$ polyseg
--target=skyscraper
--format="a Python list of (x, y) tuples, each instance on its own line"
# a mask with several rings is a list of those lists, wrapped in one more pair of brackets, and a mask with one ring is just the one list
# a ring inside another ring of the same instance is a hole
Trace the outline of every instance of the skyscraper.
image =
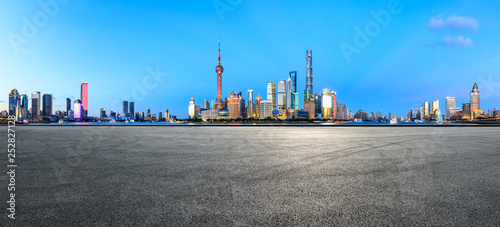
[(475, 83), (472, 90), (470, 94), (470, 106), (471, 118), (474, 118), (475, 114), (474, 113), (479, 110), (480, 110), (480, 93), (478, 88), (477, 83)]
[(13, 89), (9, 94), (9, 115), (11, 115), (16, 116), (17, 114), (16, 113), (18, 108), (20, 104), (21, 97), (17, 90), (18, 89)]
[(316, 107), (314, 99), (313, 84), (312, 55), (312, 51), (307, 49), (306, 54), (306, 86), (304, 92), (304, 110), (308, 112), (308, 118), (310, 119), (314, 119), (316, 115)]
[(326, 89), (326, 87), (323, 91), (321, 98), (322, 98), (321, 104), (322, 106), (322, 119), (332, 119), (332, 112), (333, 106), (331, 94), (331, 89)]
[(44, 116), (48, 116), (52, 115), (52, 113), (53, 107), (52, 109), (53, 103), (53, 98), (52, 94), (44, 94), (43, 97), (43, 114)]
[(106, 114), (106, 110), (103, 108), (101, 108), (100, 111), (100, 119), (102, 120), (107, 118)]
[(129, 108), (128, 101), (123, 101), (122, 104), (122, 117), (126, 117), (128, 114)]
[(314, 94), (315, 111), (316, 117), (320, 117), (318, 115), (322, 113), (322, 95), (320, 94)]
[(217, 110), (220, 110), (222, 107), (223, 109), (222, 92), (222, 74), (224, 70), (224, 69), (221, 64), (220, 42), (220, 36), (219, 38), (219, 47), (218, 60), (218, 64), (215, 69), (215, 70), (217, 74), (217, 95), (216, 106)]
[(456, 107), (455, 97), (446, 97), (445, 106), (446, 104), (446, 118), (449, 119), (451, 118), (450, 109), (455, 109)]
[(82, 81), (81, 86), (81, 100), (83, 108), (83, 117), (86, 117), (88, 114), (88, 85), (87, 81)]
[(281, 110), (286, 109), (287, 105), (286, 86), (286, 81), (284, 80), (280, 80), (282, 81), (278, 81), (277, 86), (277, 109)]
[(332, 119), (337, 119), (338, 115), (337, 117), (337, 100), (336, 95), (337, 95), (335, 91), (331, 91), (332, 103)]
[(77, 119), (81, 119), (82, 117), (83, 108), (82, 103), (80, 99), (78, 99), (74, 101), (74, 108), (73, 106), (74, 118)]
[(431, 113), (430, 112), (430, 103), (426, 101), (424, 101), (423, 106), (424, 118), (428, 119), (429, 118)]
[(311, 100), (314, 98), (313, 85), (313, 73), (312, 54), (312, 50), (307, 50), (306, 53), (306, 87), (304, 93), (304, 100)]
[(286, 109), (292, 109), (292, 95), (293, 83), (290, 76), (286, 82)]
[(189, 110), (189, 117), (190, 119), (194, 119), (197, 118), (197, 115), (195, 101), (193, 97), (190, 99)]
[(267, 82), (267, 101), (269, 101), (271, 102), (273, 106), (273, 110), (276, 109), (276, 87), (274, 82), (269, 82), (271, 81)]
[(297, 92), (297, 71), (290, 71), (289, 74), (289, 78), (291, 79), (292, 83), (291, 91), (293, 92)]
[(66, 111), (68, 116), (70, 109), (71, 111), (71, 99), (70, 98), (66, 98)]
[(28, 94), (23, 94), (22, 96), (21, 94), (20, 104), (20, 108), (18, 108), (20, 113), (20, 115), (22, 118), (26, 118), (28, 114), (27, 115), (28, 109)]
[(439, 108), (439, 100), (434, 100), (432, 103), (432, 114), (437, 116)]
[(240, 98), (234, 91), (230, 94), (228, 106), (229, 112), (229, 118), (232, 119), (236, 119), (240, 117)]
[(260, 103), (262, 100), (262, 98), (259, 94), (257, 97), (256, 95), (255, 102), (255, 118), (258, 119), (260, 118)]
[(32, 117), (39, 116), (40, 116), (41, 104), (41, 93), (39, 92), (33, 92), (32, 95), (32, 109), (31, 111)]
[(254, 118), (255, 116), (255, 107), (253, 101), (253, 91), (254, 90), (250, 89), (248, 91), (248, 105), (246, 110), (247, 116), (247, 118)]
[(133, 102), (129, 102), (129, 106), (128, 117), (131, 117), (133, 119), (135, 111), (135, 103)]
[(462, 119), (471, 119), (472, 115), (471, 114), (471, 104), (469, 103), (463, 103), (462, 110)]
[(206, 110), (210, 110), (210, 104), (205, 98), (203, 101), (203, 108)]

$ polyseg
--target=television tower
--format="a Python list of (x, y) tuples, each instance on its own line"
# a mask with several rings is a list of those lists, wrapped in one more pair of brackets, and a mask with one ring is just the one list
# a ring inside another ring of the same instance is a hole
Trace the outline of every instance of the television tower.
[(224, 70), (221, 64), (220, 42), (220, 35), (219, 38), (219, 47), (218, 60), (218, 64), (215, 69), (215, 70), (217, 74), (217, 99), (215, 105), (217, 109), (218, 110), (219, 110), (224, 107), (222, 106), (224, 105), (222, 99), (222, 74)]

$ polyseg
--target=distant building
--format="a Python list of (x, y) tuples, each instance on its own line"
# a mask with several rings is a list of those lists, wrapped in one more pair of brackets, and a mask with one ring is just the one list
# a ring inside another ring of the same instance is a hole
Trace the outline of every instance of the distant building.
[(209, 119), (217, 119), (218, 117), (219, 111), (215, 109), (216, 110), (205, 110), (201, 111), (201, 117), (203, 121), (207, 121)]
[(238, 95), (233, 91), (230, 95), (229, 100), (228, 107), (229, 105), (229, 118), (232, 119), (236, 119), (240, 117), (240, 100)]
[(276, 105), (277, 105), (276, 98), (276, 87), (274, 82), (267, 82), (267, 101), (271, 101), (273, 106), (273, 110), (277, 108)]
[(151, 118), (152, 117), (150, 108), (147, 108), (146, 111), (146, 116), (147, 118)]
[(106, 111), (104, 108), (101, 108), (100, 111), (100, 119), (103, 120), (107, 118)]
[(66, 111), (68, 116), (70, 116), (69, 113), (71, 109), (71, 104), (72, 106), (71, 100), (70, 98), (66, 98)]
[(73, 115), (75, 119), (79, 119), (83, 118), (83, 108), (82, 103), (80, 99), (78, 99), (74, 101), (74, 104), (73, 109), (74, 115)]
[(272, 111), (274, 110), (272, 101), (267, 100), (263, 100), (259, 102), (260, 112), (260, 119), (272, 118)]
[(315, 109), (316, 117), (319, 117), (322, 112), (322, 95), (320, 94), (316, 94), (314, 95)]
[(129, 110), (127, 116), (131, 118), (135, 117), (133, 116), (135, 112), (135, 103), (133, 102), (129, 102)]
[(307, 111), (307, 118), (310, 119), (314, 119), (316, 115), (316, 111), (315, 113), (316, 107), (315, 103), (314, 98), (311, 100), (305, 100), (304, 103), (304, 111)]
[(247, 119), (248, 118), (255, 118), (255, 107), (253, 101), (253, 91), (254, 90), (250, 89), (248, 91), (248, 104), (246, 110)]
[(287, 108), (287, 96), (286, 85), (286, 81), (284, 80), (282, 80), (277, 82), (277, 109), (279, 110), (283, 110)]
[(434, 100), (432, 103), (432, 113), (435, 117), (436, 116), (438, 115), (439, 105), (439, 100)]
[(333, 109), (333, 104), (331, 94), (331, 89), (324, 88), (321, 97), (321, 105), (322, 109), (321, 114), (322, 119), (332, 119), (333, 115), (332, 113)]
[(84, 112), (83, 111), (83, 115), (85, 118), (88, 114), (88, 85), (87, 81), (82, 81), (81, 86), (81, 100)]
[(424, 114), (424, 118), (427, 119), (429, 119), (431, 114), (430, 109), (430, 103), (426, 101), (422, 104), (422, 106)]
[(256, 95), (255, 102), (255, 119), (260, 119), (260, 104), (262, 100), (262, 98), (259, 94), (257, 97)]
[(480, 92), (478, 88), (477, 83), (475, 83), (472, 90), (470, 94), (470, 106), (471, 118), (475, 118), (474, 113), (480, 110)]
[(41, 115), (41, 93), (39, 92), (33, 92), (32, 95), (32, 106), (31, 113), (32, 117), (39, 116)]
[(211, 109), (210, 104), (205, 98), (203, 101), (203, 108), (207, 110), (210, 110)]
[(197, 117), (196, 106), (194, 98), (193, 97), (190, 99), (189, 110), (189, 118), (192, 119), (196, 119)]
[[(306, 53), (306, 86), (304, 92), (304, 101), (306, 105), (306, 101), (310, 101), (314, 100), (313, 83), (313, 73), (312, 54), (312, 50), (307, 50)], [(310, 112), (308, 115), (311, 116)]]
[(16, 115), (17, 110), (20, 105), (20, 103), (21, 97), (17, 90), (18, 89), (13, 89), (9, 94), (9, 115), (12, 116), (16, 116), (17, 118), (17, 113)]
[(122, 101), (122, 113), (123, 117), (126, 117), (128, 114), (129, 108), (128, 101)]
[(471, 119), (472, 115), (471, 117), (471, 104), (469, 103), (463, 103), (462, 110), (462, 119), (466, 119), (467, 120)]
[(52, 115), (53, 111), (53, 107), (52, 109), (53, 103), (53, 98), (52, 94), (44, 94), (43, 97), (43, 114), (44, 116), (48, 116)]
[(337, 95), (335, 91), (331, 91), (332, 105), (332, 119), (337, 119), (338, 115), (337, 117), (337, 99), (336, 97)]
[(455, 97), (447, 97), (445, 98), (446, 112), (446, 119), (450, 119), (452, 115), (450, 112), (450, 108), (451, 109), (457, 108), (456, 107)]

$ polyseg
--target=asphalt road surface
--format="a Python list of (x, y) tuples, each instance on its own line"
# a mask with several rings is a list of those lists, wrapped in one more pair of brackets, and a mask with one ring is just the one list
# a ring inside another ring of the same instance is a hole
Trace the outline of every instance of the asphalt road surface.
[[(288, 225), (339, 226), (436, 225), (483, 226), (500, 225), (500, 128), (468, 127), (176, 127), (125, 126), (121, 127), (75, 126), (16, 126), (16, 220), (7, 217), (9, 175), (0, 173), (1, 226), (247, 226), (281, 226)], [(7, 128), (2, 126), (0, 146), (3, 147), (0, 163), (7, 172)]]

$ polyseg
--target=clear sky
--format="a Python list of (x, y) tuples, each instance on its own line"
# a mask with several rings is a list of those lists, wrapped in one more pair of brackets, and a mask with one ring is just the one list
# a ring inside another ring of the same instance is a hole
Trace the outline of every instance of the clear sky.
[[(135, 101), (136, 112), (150, 108), (154, 114), (168, 108), (173, 115), (187, 118), (189, 101), (192, 95), (199, 105), (203, 99), (212, 100), (216, 98), (216, 67), (219, 33), (221, 37), (223, 75), (223, 96), (229, 96), (231, 91), (242, 92), (246, 98), (248, 88), (266, 98), (266, 82), (271, 81), (287, 80), (289, 71), (298, 71), (298, 87), (302, 109), (306, 66), (306, 50), (313, 50), (314, 92), (320, 94), (323, 88), (329, 88), (337, 92), (337, 98), (352, 110), (362, 109), (371, 112), (391, 113), (406, 116), (410, 108), (416, 108), (424, 101), (440, 100), (443, 112), (445, 96), (455, 96), (459, 107), (464, 102), (469, 102), (469, 93), (476, 81), (481, 91), (481, 109), (500, 108), (500, 26), (500, 1), (412, 1), (408, 0), (356, 1), (309, 1), (287, 0), (275, 1), (253, 0), (161, 1), (59, 0), (56, 6), (43, 7), (38, 1), (3, 0), (0, 4), (0, 76), (0, 110), (8, 108), (8, 93), (15, 87), (21, 93), (40, 92), (54, 95), (54, 110), (65, 109), (65, 97), (79, 98), (81, 80), (89, 82), (89, 114), (97, 116), (100, 108), (112, 109), (121, 113), (121, 100)], [(147, 67), (163, 73), (148, 74)], [(378, 21), (371, 11), (380, 16)], [(41, 3), (56, 1), (40, 0)]]

